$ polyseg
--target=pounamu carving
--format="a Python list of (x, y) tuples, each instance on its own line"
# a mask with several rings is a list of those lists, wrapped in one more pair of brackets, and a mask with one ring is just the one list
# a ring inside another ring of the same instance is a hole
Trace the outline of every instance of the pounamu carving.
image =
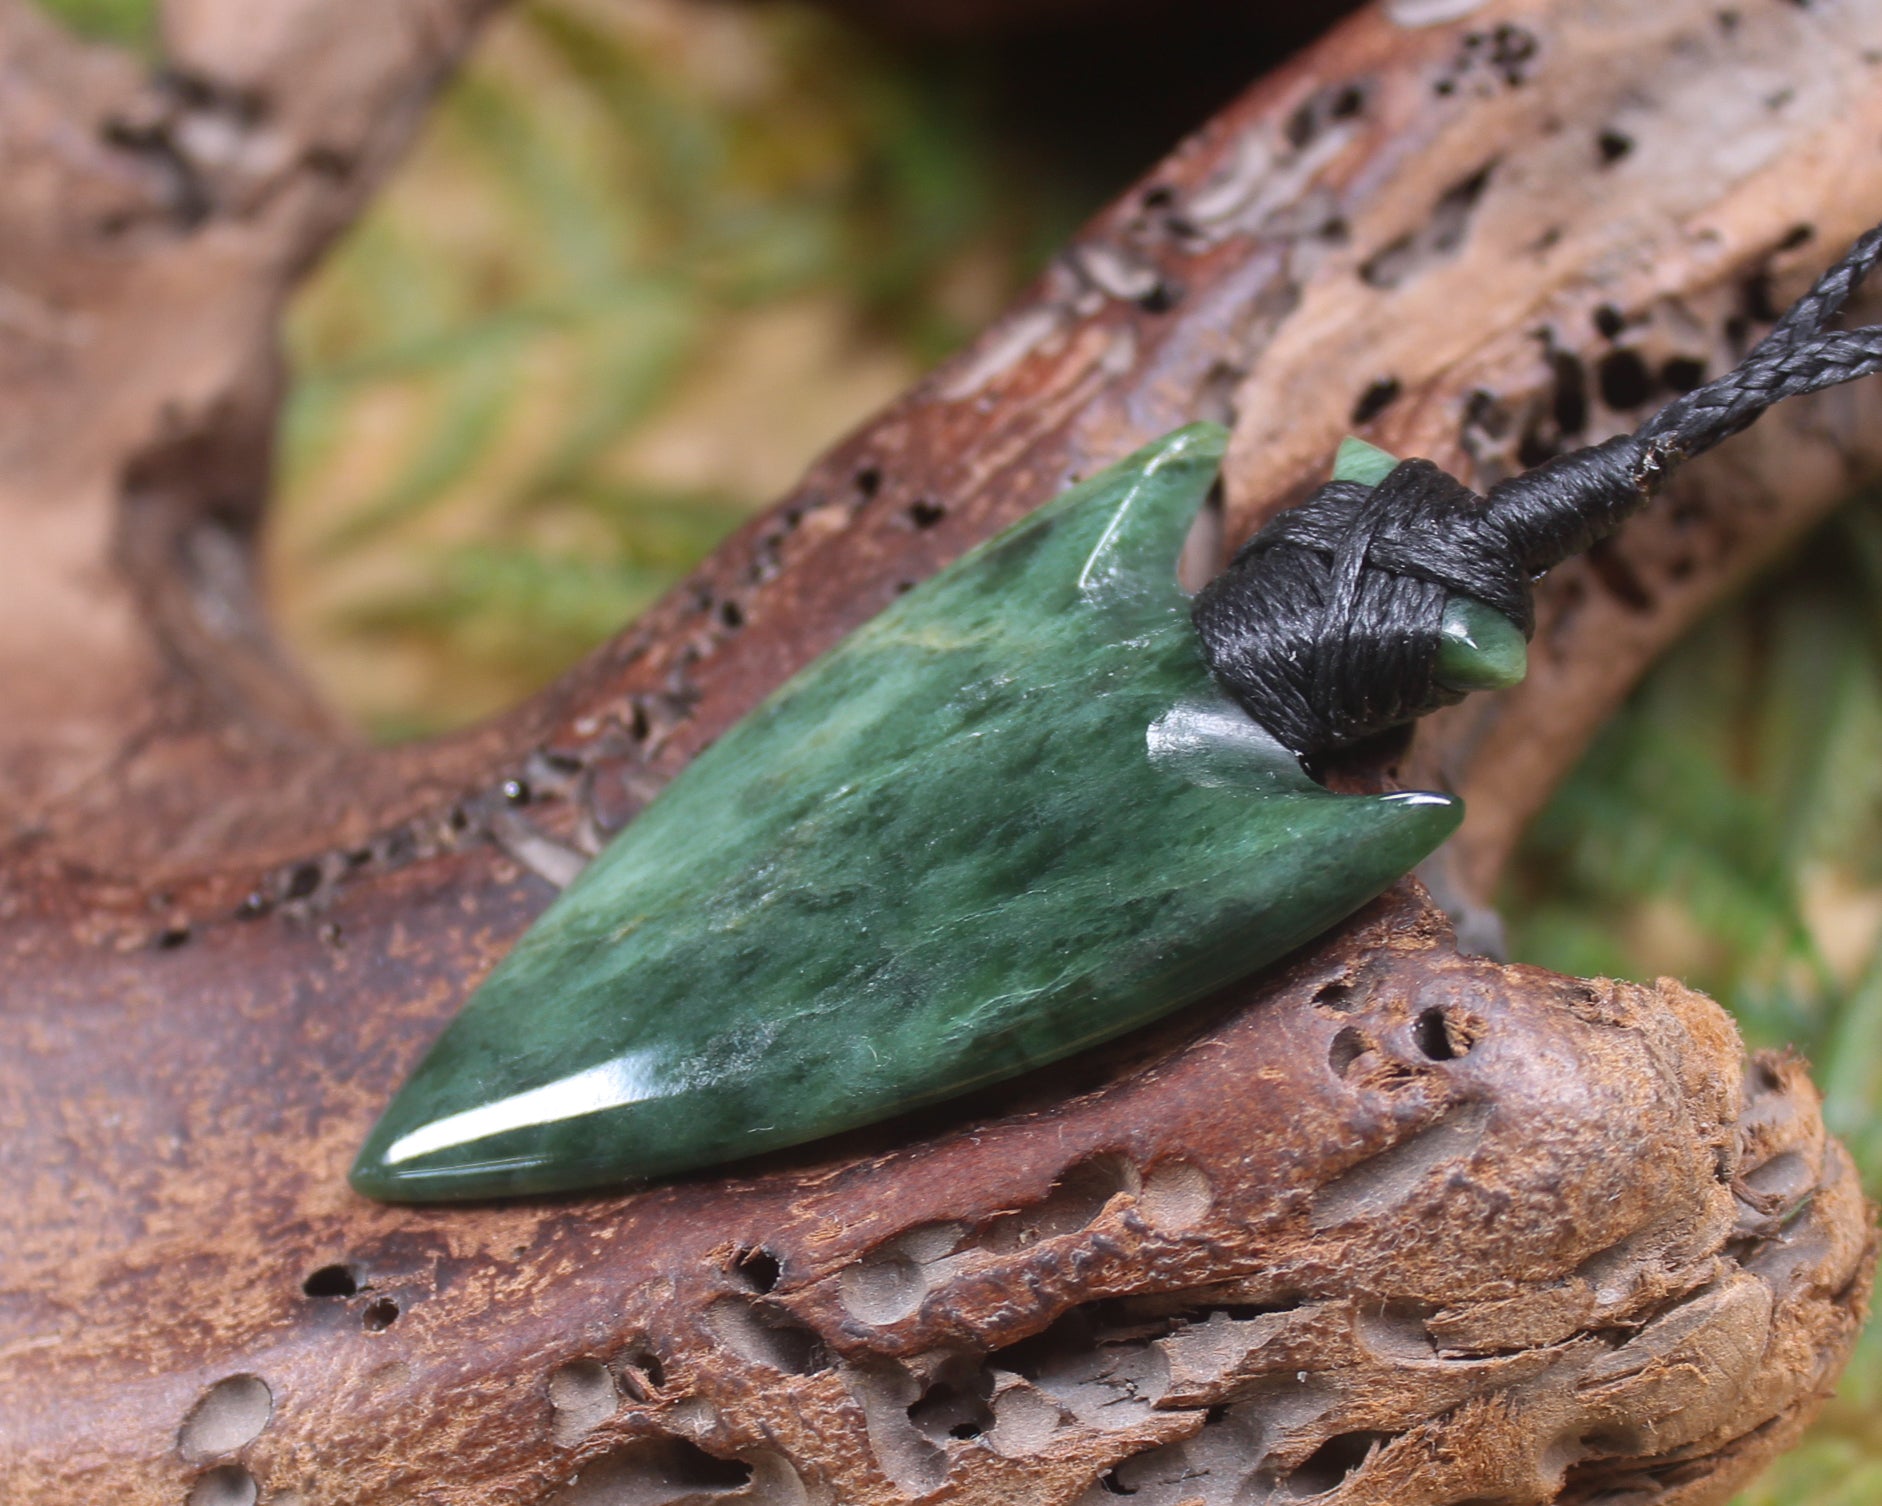
[(591, 866), (487, 980), (381, 1119), (353, 1171), (354, 1186), (372, 1196), (424, 1200), (589, 1187), (659, 1176), (800, 1143), (1014, 1076), (1166, 1014), (1298, 947), (1400, 878), (1457, 827), (1458, 803), (1437, 793), (1333, 795), (1216, 687), (1197, 644), (1175, 562), (1218, 468), (1226, 434), (1201, 424), (1167, 436), (1049, 504), (894, 604), (796, 677), (699, 757)]
[[(1064, 488), (1199, 413), (1228, 423), (1224, 533), (1236, 539), (1320, 474), (1358, 407), (1368, 437), (1484, 484), (1527, 453), (1631, 425), (1586, 374), (1615, 349), (1721, 369), (1758, 317), (1747, 286), (1793, 291), (1882, 210), (1873, 169), (1882, 20), (1870, 6), (1613, 5), (1594, 0), (1378, 5), (1254, 86), (1095, 221), (987, 335), (833, 453), (671, 598), (545, 695), (495, 724), (420, 747), (369, 750), (337, 733), (285, 672), (247, 591), (244, 559), (265, 494), (280, 299), (381, 178), (486, 5), (176, 0), (157, 81), (0, 0), (0, 532), (0, 1031), (0, 1494), (40, 1506), (268, 1503), (955, 1502), (1197, 1501), (1718, 1503), (1806, 1424), (1847, 1353), (1868, 1295), (1868, 1215), (1796, 1062), (1745, 1058), (1721, 1013), (1679, 988), (1586, 983), (1464, 956), (1413, 886), (1399, 887), (1290, 962), (1172, 1022), (916, 1119), (636, 1194), (452, 1208), (379, 1206), (346, 1190), (345, 1168), (380, 1103), (554, 891), (547, 881), (787, 678), (895, 598)], [(1692, 470), (1598, 562), (1551, 577), (1525, 686), (1434, 717), (1404, 756), (1402, 782), (1462, 792), (1473, 819), (1428, 874), (1462, 910), (1488, 892), (1512, 836), (1642, 665), (1717, 594), (1882, 465), (1875, 395), (1844, 393), (1782, 411)], [(1596, 138), (1623, 118), (1633, 151), (1603, 169)]]

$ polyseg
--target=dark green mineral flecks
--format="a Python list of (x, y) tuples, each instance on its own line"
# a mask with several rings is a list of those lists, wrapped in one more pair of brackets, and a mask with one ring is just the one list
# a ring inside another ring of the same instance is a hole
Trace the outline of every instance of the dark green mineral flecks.
[(377, 1198), (431, 1200), (571, 1189), (666, 1175), (820, 1137), (1021, 1073), (1163, 1015), (1308, 940), (1404, 874), (1454, 828), (1462, 808), (1444, 795), (1340, 796), (1326, 790), (1216, 688), (1199, 654), (1173, 563), (1218, 466), (1225, 435), (1199, 425), (1170, 435), (1058, 499), (906, 596), (784, 686), (688, 767), (558, 900), (484, 982), (376, 1126), (352, 1173), (355, 1187)]

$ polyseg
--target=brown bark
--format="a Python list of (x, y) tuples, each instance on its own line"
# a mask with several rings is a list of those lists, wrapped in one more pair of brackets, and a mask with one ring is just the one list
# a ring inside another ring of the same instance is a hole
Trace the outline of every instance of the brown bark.
[[(922, 574), (1151, 434), (1200, 415), (1234, 423), (1226, 522), (1235, 537), (1315, 479), (1347, 427), (1485, 482), (1523, 458), (1633, 422), (1669, 358), (1720, 368), (1782, 293), (1880, 217), (1882, 10), (1570, 0), (1390, 1), (1253, 88), (1096, 221), (1005, 320), (834, 453), (655, 611), (534, 702), (472, 734), (379, 751), (340, 735), (284, 668), (249, 594), (247, 549), (264, 501), (281, 298), (379, 179), (484, 7), (471, 3), (197, 0), (168, 12), (176, 80), (153, 86), (0, 2), (0, 682), (10, 714), (0, 731), (1, 1167), (0, 1486), (25, 1501), (456, 1502), (752, 1501), (1103, 1501), (1105, 1473), (1152, 1504), (1327, 1493), (1327, 1502), (1716, 1501), (1799, 1430), (1846, 1354), (1868, 1292), (1868, 1216), (1797, 1063), (1744, 1064), (1724, 1016), (1676, 986), (1592, 985), (1460, 956), (1409, 885), (1283, 968), (1162, 1029), (992, 1096), (755, 1166), (635, 1194), (439, 1211), (374, 1207), (345, 1190), (344, 1166), (379, 1103), (572, 861), (768, 689)], [(1484, 895), (1515, 832), (1640, 668), (1710, 600), (1878, 468), (1876, 392), (1853, 389), (1781, 411), (1704, 463), (1608, 550), (1548, 583), (1530, 684), (1421, 730), (1404, 772), (1462, 788), (1473, 815), (1437, 878), (1462, 900)]]

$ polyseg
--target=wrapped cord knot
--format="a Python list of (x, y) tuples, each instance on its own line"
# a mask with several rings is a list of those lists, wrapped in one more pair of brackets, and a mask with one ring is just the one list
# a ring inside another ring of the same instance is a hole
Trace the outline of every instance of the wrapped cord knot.
[(1457, 595), (1494, 607), (1529, 637), (1534, 627), (1532, 584), (1536, 577), (1612, 532), (1657, 491), (1680, 464), (1745, 428), (1775, 402), (1882, 371), (1882, 328), (1824, 330), (1882, 255), (1882, 225), (1865, 234), (1730, 372), (1668, 403), (1635, 432), (1552, 459), (1479, 495), (1427, 460), (1404, 460), (1375, 486), (1337, 479), (1269, 522), (1237, 554), (1226, 571), (1195, 597), (1192, 614), (1207, 658), (1220, 683), (1272, 734), (1304, 757), (1334, 751), (1462, 698), (1434, 675), (1444, 605)]

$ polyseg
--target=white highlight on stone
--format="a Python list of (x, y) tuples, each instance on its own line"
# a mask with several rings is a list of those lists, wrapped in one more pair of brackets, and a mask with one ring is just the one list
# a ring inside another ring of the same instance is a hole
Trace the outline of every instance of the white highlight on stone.
[(675, 1089), (648, 1066), (648, 1052), (628, 1053), (564, 1078), (434, 1121), (402, 1136), (386, 1151), (386, 1164), (397, 1165), (437, 1151), (457, 1147), (526, 1126), (555, 1122), (665, 1096)]

